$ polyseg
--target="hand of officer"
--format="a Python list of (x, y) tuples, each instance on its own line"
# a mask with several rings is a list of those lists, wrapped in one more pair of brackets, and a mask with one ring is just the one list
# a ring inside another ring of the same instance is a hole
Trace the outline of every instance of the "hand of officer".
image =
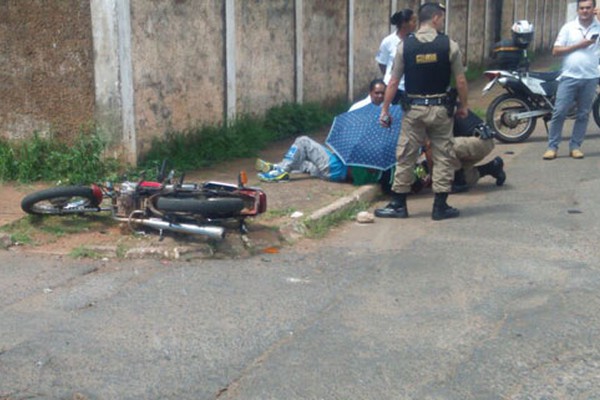
[(468, 116), (468, 112), (469, 112), (468, 108), (461, 105), (461, 106), (458, 107), (456, 111), (456, 116), (459, 118), (465, 118)]
[(392, 121), (391, 117), (387, 111), (383, 110), (382, 110), (380, 114), (379, 121), (381, 126), (387, 128), (391, 127)]

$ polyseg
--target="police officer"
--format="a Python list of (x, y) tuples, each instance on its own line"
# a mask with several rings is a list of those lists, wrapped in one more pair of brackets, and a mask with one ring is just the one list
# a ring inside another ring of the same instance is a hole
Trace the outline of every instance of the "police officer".
[(406, 198), (414, 178), (413, 169), (420, 150), (428, 137), (431, 144), (434, 168), (432, 177), (435, 196), (431, 219), (440, 220), (459, 216), (459, 211), (447, 204), (447, 198), (452, 189), (454, 170), (460, 168), (453, 146), (452, 126), (454, 121), (449, 111), (447, 94), (452, 74), (455, 78), (459, 100), (456, 116), (464, 119), (468, 114), (468, 89), (463, 67), (461, 53), (457, 44), (442, 33), (445, 25), (445, 7), (438, 3), (425, 3), (419, 9), (418, 15), (420, 23), (419, 30), (404, 41), (403, 45), (398, 47), (394, 62), (392, 77), (387, 87), (380, 117), (380, 123), (386, 127), (391, 123), (388, 111), (390, 104), (396, 93), (399, 79), (404, 73), (407, 96), (405, 111), (402, 123), (402, 129), (396, 152), (397, 159), (396, 170), (392, 187), (392, 201), (383, 208), (375, 211), (376, 216), (384, 218), (408, 218)]

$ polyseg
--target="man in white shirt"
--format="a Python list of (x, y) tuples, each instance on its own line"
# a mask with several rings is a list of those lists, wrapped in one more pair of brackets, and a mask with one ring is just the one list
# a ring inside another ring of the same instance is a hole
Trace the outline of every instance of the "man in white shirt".
[(593, 101), (600, 76), (598, 54), (598, 38), (600, 34), (600, 22), (595, 18), (594, 9), (596, 5), (595, 0), (577, 0), (577, 11), (578, 17), (573, 21), (566, 23), (561, 29), (554, 44), (553, 51), (553, 56), (565, 56), (556, 97), (555, 109), (551, 121), (548, 140), (548, 147), (543, 156), (543, 160), (551, 160), (556, 158), (558, 149), (561, 139), (563, 126), (567, 113), (574, 103), (578, 104), (577, 114), (569, 144), (569, 155), (575, 159), (582, 159), (584, 155), (580, 148), (583, 142)]

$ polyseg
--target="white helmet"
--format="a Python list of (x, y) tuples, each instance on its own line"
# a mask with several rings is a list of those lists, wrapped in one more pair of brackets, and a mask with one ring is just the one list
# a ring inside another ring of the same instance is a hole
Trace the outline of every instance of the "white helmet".
[(511, 29), (513, 38), (513, 41), (515, 45), (521, 48), (526, 48), (533, 39), (534, 31), (533, 25), (526, 20), (521, 20), (514, 23)]

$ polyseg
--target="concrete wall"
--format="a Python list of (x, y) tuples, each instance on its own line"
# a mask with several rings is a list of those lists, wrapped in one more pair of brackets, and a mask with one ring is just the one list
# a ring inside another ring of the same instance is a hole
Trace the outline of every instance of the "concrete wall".
[[(124, 152), (132, 162), (146, 152), (153, 137), (201, 125), (220, 123), (228, 116), (247, 113), (259, 114), (276, 105), (294, 100), (328, 102), (342, 98), (357, 99), (366, 95), (368, 82), (380, 74), (374, 59), (381, 39), (390, 33), (389, 17), (393, 12), (405, 8), (417, 9), (422, 0), (88, 0), (66, 0), (47, 2), (36, 0), (0, 0), (0, 135), (12, 138), (25, 137), (35, 130), (48, 130), (51, 126), (73, 135), (80, 125), (96, 121), (106, 132), (117, 152)], [(497, 31), (510, 38), (510, 27), (516, 19), (529, 19), (536, 27), (535, 51), (546, 50), (550, 47), (567, 13), (567, 0), (447, 0), (447, 32), (461, 47), (465, 60), (472, 66), (486, 64)], [(503, 4), (502, 14), (494, 11), (499, 1)]]
[(348, 49), (347, 42), (348, 22), (347, 18), (348, 12), (346, 1), (316, 0), (304, 0), (303, 13), (304, 17), (303, 30), (303, 40), (304, 46), (303, 57), (304, 71), (303, 75), (304, 83), (304, 93), (303, 98), (307, 101), (328, 101), (345, 96), (347, 89), (348, 59)]
[(353, 49), (354, 75), (352, 92), (351, 97), (354, 99), (367, 97), (368, 91), (368, 84), (372, 79), (379, 78), (381, 74), (375, 59), (381, 39), (390, 33), (390, 27), (389, 23), (390, 17), (389, 1), (385, 0), (355, 0), (354, 38)]
[(0, 136), (11, 139), (29, 137), (34, 130), (45, 132), (53, 128), (63, 136), (69, 137), (77, 133), (81, 126), (93, 120), (94, 112), (94, 70), (90, 8), (88, 3), (76, 0), (47, 1), (31, 0), (0, 0)]
[(161, 1), (131, 0), (131, 39), (135, 117), (138, 153), (142, 154), (147, 150), (152, 137), (174, 130), (182, 130), (196, 125), (214, 123), (222, 120), (224, 112), (224, 58), (223, 41), (224, 35), (223, 2), (219, 0), (205, 0), (199, 1), (185, 0)]
[(283, 102), (293, 102), (295, 98), (294, 62), (295, 58), (294, 23), (294, 3), (286, 0), (272, 0), (268, 1), (247, 1), (237, 2), (235, 13), (237, 32), (236, 36), (237, 42), (236, 50), (237, 62), (237, 112), (259, 114), (274, 106)]

